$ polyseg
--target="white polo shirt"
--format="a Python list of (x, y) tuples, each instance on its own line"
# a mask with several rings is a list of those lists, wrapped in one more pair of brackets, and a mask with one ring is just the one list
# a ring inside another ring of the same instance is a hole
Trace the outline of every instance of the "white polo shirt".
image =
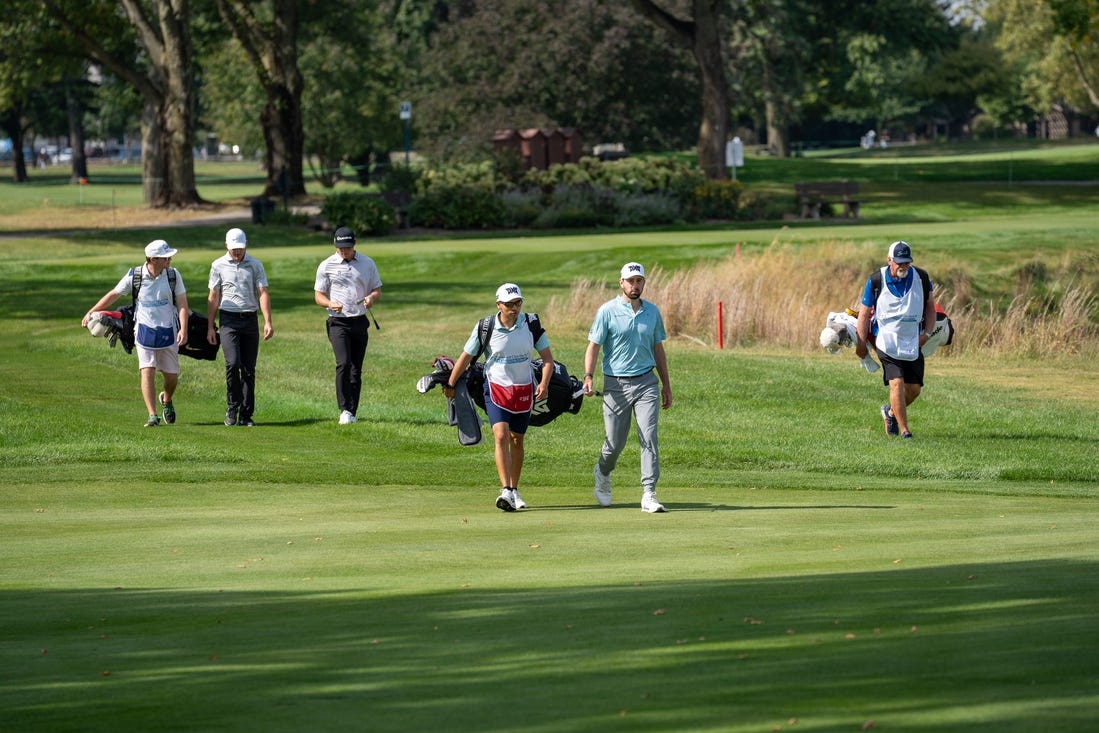
[(342, 312), (338, 313), (328, 309), (329, 317), (353, 317), (365, 315), (367, 311), (362, 302), (368, 294), (383, 285), (373, 259), (357, 252), (351, 261), (344, 261), (338, 252), (321, 262), (317, 270), (314, 290), (326, 294), (330, 300), (340, 303), (343, 307)]
[(256, 259), (246, 254), (239, 264), (227, 253), (211, 264), (208, 286), (209, 290), (220, 292), (221, 296), (219, 309), (226, 312), (243, 313), (253, 313), (259, 310), (257, 288), (268, 288), (268, 283), (263, 265)]

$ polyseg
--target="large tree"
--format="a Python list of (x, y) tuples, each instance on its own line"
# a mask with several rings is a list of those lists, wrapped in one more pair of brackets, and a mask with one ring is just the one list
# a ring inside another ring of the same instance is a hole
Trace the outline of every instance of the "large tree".
[[(491, 146), (492, 132), (499, 128), (569, 127), (578, 129), (585, 143), (623, 142), (632, 150), (679, 150), (696, 142), (697, 118), (693, 108), (700, 87), (691, 57), (668, 41), (663, 31), (637, 14), (629, 5), (601, 0), (481, 0), (476, 3), (437, 3), (435, 14), (409, 23), (408, 15), (391, 16), (406, 84), (400, 87), (403, 98), (413, 102), (413, 127), (417, 149), (434, 159), (482, 159)], [(413, 2), (405, 0), (399, 6), (406, 10)]]
[[(196, 190), (193, 158), (195, 91), (192, 67), (194, 62), (190, 25), (190, 0), (118, 0), (127, 22), (118, 17), (115, 3), (99, 0), (92, 2), (76, 2), (68, 0), (44, 0), (45, 6), (89, 57), (138, 90), (143, 100), (141, 127), (142, 135), (143, 196), (146, 204), (158, 207), (182, 207), (204, 203)], [(133, 54), (134, 47), (121, 40), (134, 38), (140, 53)]]
[(264, 2), (247, 2), (243, 0), (217, 0), (217, 7), (222, 17), (245, 52), (264, 91), (266, 99), (260, 118), (265, 145), (264, 157), (266, 173), (265, 196), (305, 194), (303, 167), (304, 138), (302, 116), (303, 77), (298, 65), (299, 0), (268, 0)]
[(809, 93), (812, 45), (809, 31), (814, 26), (812, 8), (798, 0), (748, 0), (734, 10), (730, 27), (729, 56), (729, 75), (737, 103), (733, 109), (745, 112), (763, 107), (767, 146), (774, 154), (784, 157), (789, 154), (789, 129), (799, 118), (805, 95)]
[(666, 30), (674, 42), (692, 53), (697, 63), (702, 83), (701, 106), (701, 122), (699, 128), (697, 150), (699, 167), (711, 178), (718, 179), (728, 178), (725, 160), (725, 146), (727, 134), (730, 95), (726, 72), (724, 45), (726, 34), (722, 21), (722, 14), (727, 4), (722, 0), (691, 0), (691, 16), (684, 19), (652, 0), (631, 0), (634, 7), (646, 18)]
[(915, 104), (904, 88), (913, 71), (918, 71), (929, 56), (957, 43), (938, 0), (877, 0), (873, 4), (860, 0), (745, 0), (733, 4), (730, 14), (731, 39), (729, 43), (730, 75), (739, 96), (737, 109), (749, 101), (764, 112), (768, 144), (778, 154), (786, 154), (788, 137), (799, 122), (838, 120), (878, 125), (911, 111)]
[(70, 53), (54, 28), (46, 21), (41, 4), (28, 0), (12, 0), (0, 20), (0, 128), (12, 141), (13, 167), (13, 182), (20, 183), (29, 180), (24, 150), (34, 140), (28, 140), (32, 130), (38, 134), (61, 134), (64, 119), (61, 113), (66, 109), (65, 81), (84, 68), (81, 60)]
[(1023, 85), (1031, 105), (1044, 113), (1064, 101), (1081, 109), (1089, 107), (1099, 111), (1099, 3), (1095, 0), (990, 0), (984, 17), (996, 31), (996, 42), (1010, 61), (1023, 71)]

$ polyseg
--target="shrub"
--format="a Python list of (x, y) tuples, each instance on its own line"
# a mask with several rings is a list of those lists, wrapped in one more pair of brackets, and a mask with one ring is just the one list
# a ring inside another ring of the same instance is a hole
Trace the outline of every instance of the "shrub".
[(691, 214), (697, 219), (714, 219), (731, 220), (737, 218), (740, 198), (743, 191), (743, 186), (739, 181), (716, 180), (705, 180), (694, 187), (691, 193), (689, 207)]
[(507, 178), (493, 160), (479, 163), (467, 163), (454, 165), (443, 169), (425, 171), (418, 183), (418, 191), (425, 193), (440, 188), (476, 190), (493, 192), (506, 190), (509, 186)]
[(423, 174), (422, 170), (404, 165), (394, 165), (387, 172), (382, 182), (383, 190), (388, 191), (404, 192), (411, 194), (415, 192)]
[(679, 201), (669, 193), (631, 194), (617, 194), (613, 224), (618, 227), (629, 227), (659, 225), (676, 223), (683, 221), (683, 213)]
[(749, 189), (741, 192), (738, 202), (738, 207), (735, 218), (739, 220), (750, 221), (780, 220), (792, 212), (788, 197), (772, 195)]
[(396, 225), (396, 213), (392, 207), (378, 195), (364, 192), (341, 192), (328, 195), (322, 204), (321, 215), (333, 226), (349, 226), (360, 235), (368, 234), (385, 235), (391, 232)]
[(505, 212), (504, 226), (512, 227), (527, 227), (533, 225), (543, 211), (540, 193), (517, 190), (510, 190), (500, 195), (500, 200)]
[(560, 186), (545, 198), (545, 209), (535, 222), (535, 226), (546, 228), (556, 227), (567, 228), (575, 228), (613, 225), (617, 201), (615, 193), (609, 189), (584, 185)]
[(285, 207), (277, 206), (268, 213), (265, 219), (265, 224), (287, 226), (304, 226), (309, 221), (309, 215), (304, 213), (297, 213)]
[(432, 184), (428, 190), (413, 199), (410, 210), (412, 220), (424, 226), (451, 229), (483, 229), (499, 227), (505, 224), (508, 213), (500, 197), (490, 190), (469, 187)]
[(627, 158), (604, 162), (592, 157), (584, 157), (577, 163), (555, 165), (546, 170), (529, 170), (522, 179), (522, 185), (529, 188), (537, 188), (548, 194), (560, 186), (586, 186), (609, 189), (624, 193), (645, 193), (670, 192), (679, 197), (683, 190), (689, 191), (706, 178), (700, 171), (672, 159)]

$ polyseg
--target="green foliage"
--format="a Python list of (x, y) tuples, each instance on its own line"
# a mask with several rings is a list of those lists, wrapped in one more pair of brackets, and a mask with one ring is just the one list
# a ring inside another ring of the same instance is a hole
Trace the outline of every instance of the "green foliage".
[(334, 226), (349, 226), (360, 235), (368, 234), (383, 235), (390, 233), (396, 227), (396, 214), (392, 206), (378, 195), (362, 192), (337, 192), (325, 197), (321, 212), (322, 216)]
[(414, 197), (410, 209), (410, 218), (419, 225), (431, 228), (460, 229), (485, 229), (501, 227), (507, 220), (508, 212), (500, 198), (495, 192), (481, 188), (458, 185), (445, 185), (433, 181), (426, 191)]
[(574, 127), (591, 143), (624, 141), (632, 150), (678, 149), (692, 145), (697, 137), (697, 113), (700, 85), (696, 66), (688, 50), (668, 41), (664, 30), (646, 22), (629, 4), (590, 0), (515, 2), (495, 1), (447, 5), (451, 12), (423, 31), (425, 37), (401, 46), (411, 57), (407, 67), (414, 75), (410, 97), (415, 102), (416, 146), (436, 162), (474, 161), (490, 151), (493, 132), (500, 128)]
[(705, 180), (692, 190), (689, 207), (692, 218), (697, 219), (719, 219), (730, 220), (739, 218), (740, 210), (740, 199), (744, 190), (743, 184), (738, 181), (723, 181)]
[(384, 191), (400, 192), (411, 194), (419, 188), (419, 182), (423, 175), (423, 171), (417, 167), (402, 165), (392, 165), (386, 173), (381, 183)]
[(434, 168), (424, 171), (417, 185), (420, 192), (430, 192), (434, 189), (457, 188), (490, 192), (503, 191), (508, 184), (493, 160), (488, 160), (477, 163), (462, 163)]
[(695, 186), (705, 181), (705, 175), (696, 168), (678, 159), (665, 157), (631, 157), (604, 162), (592, 157), (583, 157), (579, 162), (552, 166), (548, 170), (531, 169), (523, 178), (522, 185), (537, 188), (549, 192), (560, 186), (580, 186), (585, 185), (604, 188), (623, 193), (647, 193), (668, 192), (677, 195), (693, 190)]
[(534, 225), (543, 210), (541, 202), (542, 197), (540, 193), (524, 191), (515, 189), (507, 191), (500, 195), (500, 199), (505, 211), (505, 225), (511, 227), (528, 227)]

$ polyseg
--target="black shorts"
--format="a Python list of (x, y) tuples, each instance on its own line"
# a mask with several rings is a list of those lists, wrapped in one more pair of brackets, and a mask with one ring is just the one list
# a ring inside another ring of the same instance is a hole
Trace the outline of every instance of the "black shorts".
[(924, 358), (921, 352), (917, 360), (909, 361), (895, 359), (878, 350), (875, 345), (874, 349), (882, 367), (883, 379), (883, 384), (887, 386), (891, 380), (899, 378), (906, 384), (914, 384), (923, 385), (924, 369)]

